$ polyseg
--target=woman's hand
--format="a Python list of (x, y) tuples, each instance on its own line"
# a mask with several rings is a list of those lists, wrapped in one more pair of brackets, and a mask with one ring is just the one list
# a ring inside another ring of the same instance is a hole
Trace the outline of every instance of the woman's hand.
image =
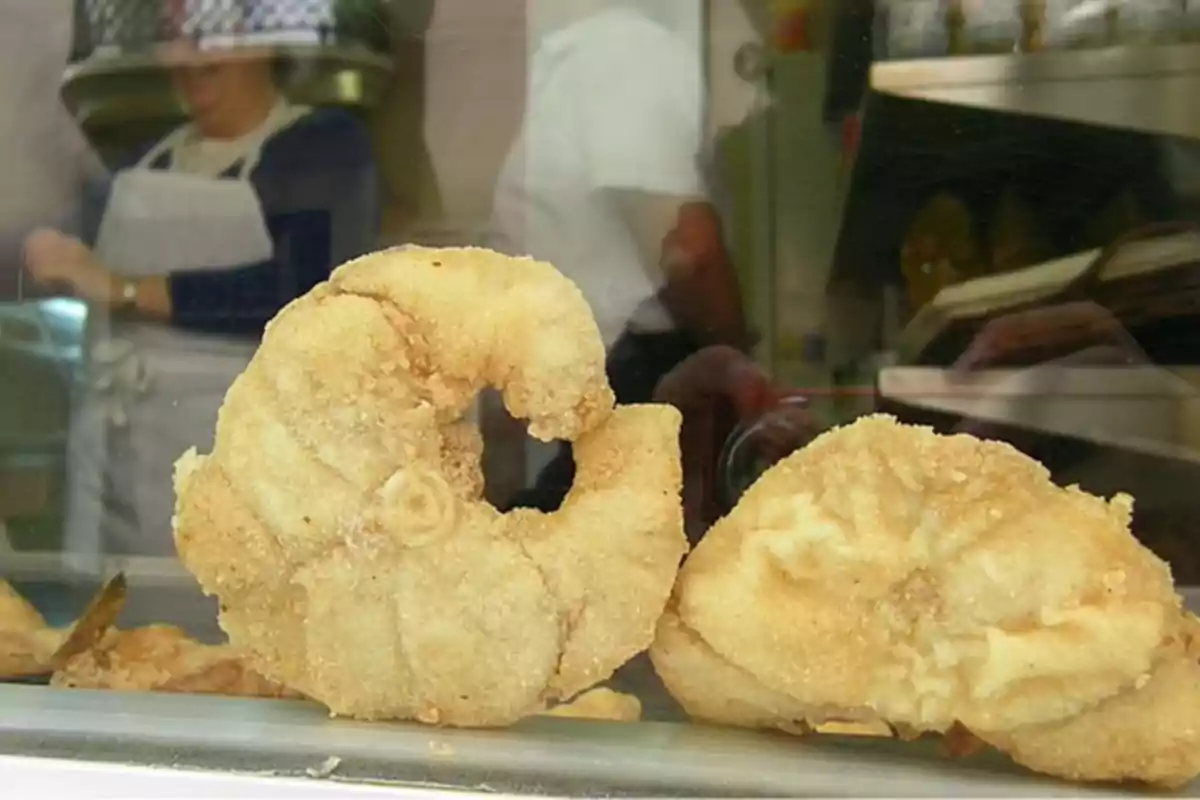
[(39, 229), (30, 234), (24, 241), (24, 256), (26, 268), (34, 281), (43, 286), (65, 288), (80, 299), (97, 304), (110, 304), (117, 293), (116, 280), (112, 272), (97, 260), (91, 250), (78, 239), (51, 229)]
[(656, 402), (668, 403), (679, 409), (684, 417), (680, 442), (684, 476), (683, 495), (687, 533), (694, 543), (719, 515), (717, 459), (724, 441), (738, 424), (756, 419), (776, 404), (779, 396), (766, 372), (746, 355), (732, 347), (717, 345), (701, 350), (682, 362), (659, 381), (654, 397)]

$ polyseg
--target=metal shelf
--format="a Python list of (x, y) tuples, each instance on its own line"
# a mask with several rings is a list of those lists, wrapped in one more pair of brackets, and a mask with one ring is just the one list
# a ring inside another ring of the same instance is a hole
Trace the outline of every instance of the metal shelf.
[(925, 101), (1179, 137), (1200, 138), (1200, 105), (1194, 101), (1200, 94), (1200, 44), (1126, 46), (1093, 50), (1047, 52), (1033, 54), (959, 57), (875, 63), (871, 70), (871, 86), (877, 92)]
[(330, 718), (326, 710), (304, 702), (58, 689), (0, 684), (0, 770), (3, 756), (24, 756), (225, 773), (302, 777), (336, 762), (335, 779), (352, 783), (432, 788), (455, 792), (473, 791), (531, 797), (918, 797), (1126, 797), (1131, 795), (1109, 787), (1071, 786), (1025, 773), (994, 752), (959, 762), (944, 759), (932, 739), (913, 742), (833, 736), (811, 741), (698, 725), (648, 722), (628, 724), (540, 718), (503, 730), (438, 729), (403, 723), (369, 723)]

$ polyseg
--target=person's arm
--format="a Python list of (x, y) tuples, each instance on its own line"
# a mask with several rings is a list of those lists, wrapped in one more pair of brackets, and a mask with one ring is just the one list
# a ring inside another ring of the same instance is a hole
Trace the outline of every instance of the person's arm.
[(626, 221), (635, 235), (645, 262), (658, 265), (666, 282), (660, 296), (677, 323), (701, 345), (729, 345), (745, 350), (752, 345), (744, 316), (741, 289), (724, 244), (719, 216), (711, 203), (637, 192), (622, 191), (614, 194)]
[[(130, 282), (115, 272), (110, 271), (104, 304), (111, 308), (131, 302), (124, 297), (126, 284), (130, 284), (134, 287), (133, 310), (142, 317), (165, 320), (170, 318), (170, 302), (165, 279), (146, 279)], [(143, 145), (134, 151), (124, 155), (111, 175), (95, 176), (87, 181), (84, 190), (84, 211), (81, 222), (83, 241), (94, 247), (98, 239), (101, 222), (111, 196), (113, 177), (119, 170), (135, 168), (153, 145)]]
[(167, 321), (178, 327), (202, 332), (235, 335), (259, 334), (283, 306), (327, 278), (333, 266), (329, 244), (329, 211), (313, 211), (306, 222), (302, 217), (266, 214), (274, 252), (269, 260), (224, 270), (191, 270), (174, 272), (166, 276), (139, 279), (135, 283), (135, 312), (142, 316)]
[(664, 38), (645, 42), (640, 58), (607, 58), (600, 47), (579, 66), (588, 89), (580, 98), (580, 116), (585, 164), (591, 184), (616, 205), (640, 248), (643, 263), (653, 268), (652, 281), (665, 284), (661, 297), (678, 324), (701, 344), (723, 343), (743, 347), (747, 344), (740, 289), (726, 253), (718, 216), (708, 200), (698, 166), (703, 140), (703, 92), (701, 64), (681, 41)]
[(259, 333), (283, 306), (327, 278), (337, 263), (370, 250), (376, 242), (380, 210), (377, 176), (369, 139), (361, 125), (349, 115), (315, 112), (313, 118), (302, 120), (269, 142), (253, 179), (275, 248), (270, 260), (233, 269), (182, 271), (163, 277), (141, 279), (135, 282), (134, 302), (137, 313), (198, 331), (235, 334)]

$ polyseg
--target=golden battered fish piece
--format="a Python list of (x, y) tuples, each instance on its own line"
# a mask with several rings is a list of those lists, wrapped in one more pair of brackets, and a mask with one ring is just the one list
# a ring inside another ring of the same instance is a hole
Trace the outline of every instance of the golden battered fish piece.
[(237, 651), (226, 645), (206, 645), (193, 640), (177, 627), (156, 625), (124, 631), (111, 630), (97, 647), (75, 656), (51, 678), (51, 686), (67, 688), (104, 689), (120, 691), (148, 691), (273, 698), (299, 696), (257, 673)]
[[(669, 406), (621, 406), (597, 431), (581, 438), (574, 447), (576, 475), (574, 485), (558, 511), (552, 514), (520, 509), (506, 516), (506, 533), (534, 563), (567, 626), (557, 671), (550, 681), (550, 697), (570, 698), (610, 677), (616, 668), (651, 645), (659, 613), (667, 603), (676, 571), (688, 545), (682, 531), (681, 485), (682, 473), (678, 453), (679, 412)], [(596, 659), (596, 653), (609, 654), (605, 659)]]
[[(793, 721), (873, 715), (899, 728), (946, 734), (957, 722), (984, 739), (1023, 728), (1061, 723), (1129, 690), (1166, 660), (1183, 622), (1167, 566), (1137, 542), (1129, 532), (1132, 500), (1121, 495), (1107, 502), (1073, 488), (1056, 487), (1043, 467), (1007, 445), (901, 425), (888, 416), (872, 416), (826, 434), (766, 472), (727, 517), (714, 526), (683, 567), (675, 590), (680, 624), (725, 665), (754, 680), (756, 703)], [(698, 695), (708, 678), (688, 672), (678, 662), (659, 674), (685, 708), (707, 702)], [(671, 661), (674, 640), (668, 625), (651, 651), (657, 665)], [(708, 703), (707, 715), (726, 713)], [(746, 723), (740, 711), (728, 722)]]
[(639, 699), (632, 695), (621, 693), (605, 687), (600, 687), (588, 691), (566, 704), (557, 706), (543, 713), (542, 716), (622, 722), (637, 722), (641, 720), (642, 707)]
[(482, 498), (485, 486), (482, 462), (484, 444), (482, 436), (478, 428), (463, 422), (446, 427), (443, 445), (443, 460), (450, 485), (456, 487), (461, 497), (471, 500)]
[(869, 711), (862, 710), (854, 712), (838, 708), (818, 708), (802, 705), (786, 695), (767, 688), (752, 675), (719, 656), (694, 632), (687, 629), (673, 608), (668, 608), (660, 620), (655, 642), (650, 654), (654, 668), (690, 717), (719, 724), (758, 729), (773, 729), (797, 735), (816, 733), (843, 733), (853, 735), (890, 735), (886, 724)]
[(775, 692), (764, 686), (751, 674), (718, 655), (698, 635), (686, 628), (673, 609), (668, 608), (659, 621), (656, 637), (650, 656), (656, 672), (691, 718), (720, 724), (759, 729), (775, 729), (800, 735), (811, 732), (810, 718), (815, 716), (814, 710), (779, 692)]
[(43, 676), (50, 673), (54, 654), (65, 639), (66, 632), (51, 628), (46, 628), (35, 631), (12, 631), (0, 629), (0, 680), (8, 680), (38, 676)]
[(47, 627), (46, 621), (33, 605), (22, 596), (6, 581), (0, 579), (0, 630), (11, 632), (28, 631), (37, 631)]
[[(124, 599), (124, 580), (109, 583), (77, 623), (67, 630), (49, 628), (39, 613), (7, 583), (0, 580), (0, 679), (52, 674), (51, 685), (59, 687), (276, 697), (299, 696), (257, 674), (238, 653), (228, 646), (210, 646), (194, 641), (178, 628), (162, 625), (122, 631), (109, 627)], [(78, 652), (63, 653), (74, 632), (81, 633)], [(60, 658), (66, 659), (56, 671), (54, 665)], [(89, 630), (80, 631), (81, 621)]]
[(1181, 639), (1180, 652), (1164, 660), (1151, 674), (1125, 691), (1086, 712), (1054, 724), (1021, 728), (985, 737), (990, 744), (1009, 753), (1015, 761), (1031, 769), (1072, 780), (1116, 782), (1136, 781), (1177, 790), (1200, 773), (1200, 626), (1192, 616)]
[[(505, 725), (589, 689), (649, 644), (685, 547), (680, 506), (679, 413), (666, 406), (613, 408), (599, 332), (579, 289), (548, 264), (475, 249), (402, 248), (365, 257), (338, 268), (330, 281), (287, 306), (270, 325), (255, 359), (226, 394), (211, 455), (186, 454), (177, 464), (175, 538), (181, 559), (207, 592), (221, 599), (221, 625), (235, 645), (247, 647), (268, 676), (325, 704), (336, 714), (372, 719), (397, 718), (460, 726)], [(579, 466), (575, 489), (558, 514), (501, 514), (483, 500), (479, 433), (461, 418), (482, 387), (497, 387), (514, 416), (527, 419), (533, 437), (573, 441)]]
[(67, 633), (49, 627), (40, 613), (7, 582), (0, 579), (0, 681), (48, 674), (51, 670), (51, 663), (55, 652), (65, 639)]

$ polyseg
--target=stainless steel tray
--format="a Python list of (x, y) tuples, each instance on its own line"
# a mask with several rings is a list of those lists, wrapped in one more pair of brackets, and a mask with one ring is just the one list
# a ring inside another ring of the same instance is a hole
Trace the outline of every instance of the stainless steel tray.
[(964, 761), (950, 761), (938, 755), (935, 744), (829, 737), (818, 742), (687, 724), (652, 723), (626, 724), (553, 719), (534, 719), (509, 730), (485, 731), (436, 729), (413, 725), (333, 720), (315, 705), (296, 702), (63, 690), (25, 686), (0, 686), (0, 753), (99, 760), (134, 765), (295, 776), (330, 773), (327, 778), (359, 782), (390, 783), (538, 795), (579, 796), (969, 797), (1126, 796), (1114, 790), (1069, 785), (1029, 775), (995, 753)]
[[(337, 759), (334, 779), (545, 795), (1003, 797), (1034, 796), (1124, 796), (1112, 789), (1068, 785), (1031, 775), (994, 752), (962, 762), (941, 757), (935, 743), (828, 737), (816, 741), (675, 722), (623, 724), (540, 718), (503, 731), (443, 730), (414, 725), (333, 720), (313, 703), (67, 690), (28, 685), (0, 684), (0, 754), (78, 758), (143, 766), (173, 766), (232, 772), (306, 776)], [(169, 559), (137, 559), (106, 563), (96, 573), (53, 557), (28, 557), (0, 566), (0, 575), (22, 586), (46, 586), (64, 608), (77, 600), (79, 611), (103, 578), (118, 568), (129, 576), (130, 605), (122, 624), (170, 621), (206, 638), (216, 637), (215, 614), (187, 574)], [(647, 665), (636, 661), (616, 687), (642, 695), (650, 719), (676, 718), (656, 696), (662, 689), (646, 678)], [(1200, 611), (1200, 589), (1181, 590), (1190, 609)], [(1200, 794), (1200, 782), (1185, 793)]]

